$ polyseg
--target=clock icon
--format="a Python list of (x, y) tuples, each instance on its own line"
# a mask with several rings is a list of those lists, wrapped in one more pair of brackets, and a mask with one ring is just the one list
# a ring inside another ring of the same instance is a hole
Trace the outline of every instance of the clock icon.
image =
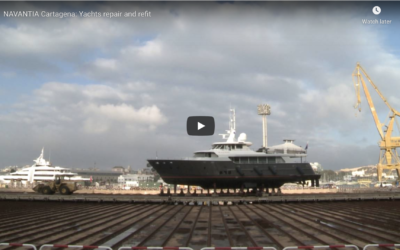
[(376, 7), (373, 7), (372, 11), (375, 15), (379, 15), (381, 12), (381, 8), (378, 6), (374, 6)]

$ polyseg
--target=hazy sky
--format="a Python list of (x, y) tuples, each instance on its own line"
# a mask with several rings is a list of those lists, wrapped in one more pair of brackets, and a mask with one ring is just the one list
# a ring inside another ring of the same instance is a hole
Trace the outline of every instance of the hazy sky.
[[(376, 2), (335, 2), (319, 3), (315, 2), (197, 3), (94, 2), (44, 3), (8, 3), (0, 2), (0, 167), (30, 164), (40, 153), (41, 148), (45, 146), (45, 156), (56, 165), (67, 167), (98, 167), (109, 170), (114, 165), (131, 166), (135, 169), (145, 167), (147, 157), (172, 158), (191, 156), (193, 151), (210, 148), (211, 143), (222, 140), (218, 135), (228, 128), (229, 107), (235, 107), (237, 114), (237, 133), (245, 132), (254, 149), (262, 145), (261, 117), (257, 116), (257, 105), (264, 102), (271, 105), (272, 114), (268, 118), (268, 145), (280, 144), (284, 138), (295, 139), (296, 144), (303, 147), (309, 142), (307, 161), (318, 162), (327, 170), (374, 164), (379, 160), (378, 133), (363, 94), (361, 114), (353, 108), (356, 98), (351, 75), (357, 62), (361, 63), (392, 105), (400, 110), (400, 26), (399, 22), (400, 2), (379, 3), (383, 13), (376, 17), (371, 11)], [(216, 135), (208, 137), (193, 137), (186, 135), (186, 117), (195, 115), (214, 115), (216, 122)], [(74, 18), (4, 17), (4, 11), (22, 11), (75, 12), (78, 16)], [(110, 12), (142, 12), (148, 10), (152, 17), (133, 18), (79, 17), (79, 11)], [(373, 97), (382, 123), (386, 119), (388, 109), (374, 92)], [(362, 25), (362, 19), (391, 19), (391, 25)]]

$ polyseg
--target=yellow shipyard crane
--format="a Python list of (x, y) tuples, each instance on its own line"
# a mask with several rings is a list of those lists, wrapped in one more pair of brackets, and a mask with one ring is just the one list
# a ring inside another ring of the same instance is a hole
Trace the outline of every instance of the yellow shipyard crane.
[[(381, 139), (379, 142), (380, 151), (379, 162), (377, 165), (377, 174), (379, 182), (381, 182), (383, 169), (396, 169), (397, 171), (398, 178), (400, 181), (400, 160), (397, 152), (397, 148), (400, 147), (400, 137), (393, 137), (392, 134), (395, 120), (398, 128), (400, 127), (396, 120), (396, 116), (400, 116), (400, 113), (391, 106), (383, 95), (359, 63), (357, 65), (352, 75), (357, 97), (357, 102), (354, 108), (359, 108), (360, 113), (361, 111), (360, 102), (361, 104), (360, 90), (362, 85), (367, 100), (375, 122), (377, 128)], [(363, 78), (361, 73), (365, 74), (364, 75), (390, 110), (389, 113), (389, 120), (388, 125), (380, 122), (377, 113), (366, 84)]]

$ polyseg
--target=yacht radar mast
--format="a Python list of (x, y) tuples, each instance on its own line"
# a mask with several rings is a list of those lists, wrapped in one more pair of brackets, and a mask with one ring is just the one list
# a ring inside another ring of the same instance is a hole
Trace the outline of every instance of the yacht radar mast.
[(219, 134), (221, 135), (223, 139), (227, 139), (226, 143), (227, 142), (235, 142), (236, 124), (235, 113), (235, 109), (230, 109), (230, 115), (229, 130), (226, 130), (227, 134)]
[(45, 160), (44, 157), (44, 149), (43, 147), (40, 155), (36, 160), (33, 161), (35, 162), (37, 166), (51, 166), (51, 163), (50, 162)]

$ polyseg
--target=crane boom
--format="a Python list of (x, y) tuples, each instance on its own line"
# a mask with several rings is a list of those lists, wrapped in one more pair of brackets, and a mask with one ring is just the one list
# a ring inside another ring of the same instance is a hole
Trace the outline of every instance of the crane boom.
[(384, 102), (392, 112), (398, 116), (400, 116), (400, 113), (393, 108), (389, 103), (386, 98), (385, 98), (381, 92), (371, 79), (367, 73), (361, 66), (358, 62), (356, 69), (357, 69), (361, 70), (370, 83), (373, 87)]
[[(400, 147), (400, 137), (392, 137), (393, 126), (396, 116), (400, 116), (400, 113), (392, 107), (384, 96), (374, 83), (366, 72), (358, 62), (357, 65), (352, 75), (357, 97), (357, 102), (354, 108), (358, 108), (361, 113), (361, 96), (360, 94), (362, 85), (368, 103), (381, 139), (379, 146), (381, 151), (379, 159), (379, 163), (377, 165), (377, 173), (379, 182), (381, 182), (383, 169), (396, 169), (397, 171), (398, 178), (400, 181), (400, 159), (397, 152), (397, 148)], [(378, 117), (377, 112), (362, 74), (366, 77), (375, 90), (390, 110), (389, 118), (390, 118), (388, 125), (381, 123)], [(383, 126), (387, 127), (386, 130), (382, 130)]]
[[(360, 88), (361, 88), (360, 83), (362, 84), (366, 98), (370, 107), (374, 120), (381, 138), (382, 139), (384, 138), (382, 130), (382, 125), (379, 119), (374, 105), (368, 89), (362, 76), (360, 72), (360, 68), (364, 74), (366, 74), (359, 64), (357, 64), (357, 66), (353, 73), (353, 80), (355, 85), (357, 97), (357, 103), (355, 106), (356, 109), (358, 106), (360, 113), (361, 111), (360, 103), (361, 105)], [(372, 85), (376, 87), (374, 88), (377, 90), (376, 86), (373, 83), (367, 75), (366, 75), (368, 80), (369, 80)], [(356, 78), (357, 80), (354, 79)]]

